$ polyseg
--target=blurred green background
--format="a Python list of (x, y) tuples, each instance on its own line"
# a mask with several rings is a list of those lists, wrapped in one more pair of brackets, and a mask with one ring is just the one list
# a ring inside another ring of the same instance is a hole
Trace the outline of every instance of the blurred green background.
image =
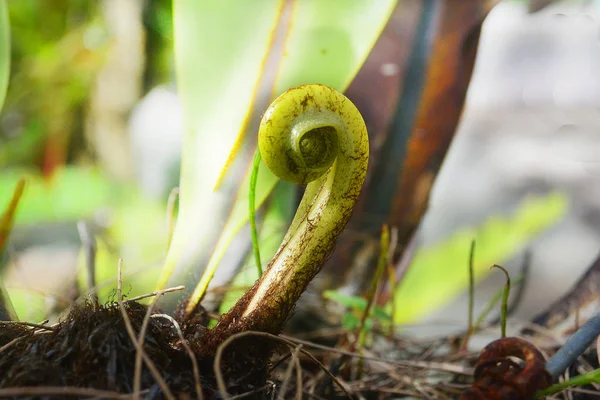
[[(176, 69), (172, 2), (168, 0), (123, 1), (49, 0), (8, 0), (11, 29), (10, 83), (0, 119), (0, 206), (4, 209), (20, 177), (26, 177), (28, 182), (8, 245), (0, 255), (0, 270), (20, 319), (35, 321), (58, 314), (86, 291), (85, 248), (82, 232), (96, 239), (96, 282), (103, 301), (114, 295), (117, 258), (125, 259), (125, 287), (130, 297), (154, 290), (167, 254), (170, 229), (167, 215), (169, 192), (178, 184), (185, 120), (202, 114), (189, 99), (195, 96), (201, 105), (219, 103), (219, 99), (184, 88), (177, 96), (176, 85), (206, 71), (202, 54), (195, 54), (193, 36), (186, 44), (189, 68), (182, 73)], [(572, 174), (566, 177), (546, 166), (559, 164), (541, 158), (527, 163), (520, 157), (528, 132), (551, 132), (559, 126), (587, 121), (585, 117), (557, 117), (557, 109), (582, 111), (596, 106), (595, 93), (589, 103), (564, 103), (576, 98), (577, 81), (553, 89), (536, 78), (545, 76), (552, 85), (580, 75), (563, 60), (582, 66), (576, 54), (552, 56), (551, 48), (569, 40), (572, 25), (543, 28), (559, 13), (573, 19), (596, 12), (591, 2), (575, 1), (560, 9), (553, 6), (531, 15), (524, 1), (507, 0), (492, 10), (482, 32), (483, 40), (477, 55), (488, 61), (488, 69), (476, 69), (462, 127), (474, 139), (464, 146), (466, 133), (456, 139), (441, 175), (437, 193), (452, 193), (445, 197), (434, 192), (424, 238), (417, 246), (410, 273), (394, 295), (396, 322), (409, 323), (430, 314), (464, 291), (467, 282), (466, 265), (470, 240), (478, 239), (477, 278), (485, 278), (489, 264), (517, 260), (522, 249), (533, 244), (535, 237), (560, 221), (585, 225), (586, 216), (568, 207), (572, 198), (594, 214), (599, 208), (582, 189), (590, 182)], [(249, 124), (255, 124), (271, 93), (313, 77), (345, 89), (351, 79), (336, 72), (346, 65), (328, 57), (353, 58), (352, 76), (363, 61), (347, 47), (340, 48), (341, 38), (328, 24), (327, 14), (321, 14), (319, 29), (293, 38), (303, 50), (292, 60), (322, 56), (331, 68), (309, 67), (295, 60), (284, 80), (272, 83), (259, 95)], [(274, 183), (277, 200), (266, 203), (262, 236), (266, 255), (275, 251), (298, 196), (298, 190)], [(395, 8), (393, 29), (380, 42), (394, 42), (406, 55), (417, 40), (414, 6), (425, 2), (410, 0)], [(221, 264), (245, 265), (232, 285), (245, 287), (255, 279), (246, 231), (231, 233), (230, 251)], [(174, 261), (185, 261), (198, 271), (176, 275), (173, 284), (192, 286), (211, 259), (211, 249), (198, 256), (183, 244)], [(187, 219), (189, 225), (213, 228), (219, 234), (225, 231), (226, 216), (212, 214), (203, 220)], [(406, 73), (405, 66), (383, 61), (374, 71), (388, 80)], [(243, 183), (245, 169), (234, 165), (235, 175), (222, 194), (230, 201)], [(519, 18), (526, 41), (515, 40), (502, 48), (498, 39), (519, 30), (509, 23)], [(243, 73), (244, 62), (237, 64), (237, 52), (226, 66), (212, 65), (213, 69)], [(342, 280), (324, 271), (316, 282), (336, 289)], [(215, 23), (215, 43), (235, 31), (231, 26)], [(360, 109), (374, 119), (369, 94), (359, 92)], [(347, 273), (344, 292), (356, 287), (351, 279), (368, 281), (363, 275)], [(242, 159), (252, 153), (251, 135), (241, 146)], [(587, 254), (595, 251), (595, 233), (582, 245)], [(329, 39), (323, 44), (340, 52), (321, 51), (318, 33)], [(371, 252), (376, 236), (363, 240), (363, 251)], [(227, 284), (236, 271), (227, 273), (211, 287)], [(242, 50), (250, 37), (233, 37)], [(540, 142), (527, 148), (528, 154), (539, 154)], [(566, 69), (540, 74), (545, 65)], [(508, 138), (504, 154), (493, 153), (505, 144), (497, 138)], [(214, 86), (228, 87), (229, 81), (215, 80)], [(492, 160), (483, 168), (473, 160)], [(233, 300), (229, 297), (220, 310), (224, 312)], [(392, 106), (385, 117), (389, 121), (396, 110)], [(447, 179), (454, 164), (464, 163)], [(379, 311), (392, 313), (390, 302)], [(371, 146), (381, 148), (383, 142), (375, 140)], [(522, 169), (513, 173), (510, 165), (519, 165)], [(190, 230), (179, 234), (187, 241)], [(531, 195), (542, 195), (536, 200), (526, 200)], [(367, 87), (372, 82), (359, 75)], [(585, 257), (573, 262), (585, 265)], [(520, 121), (506, 128), (507, 121)], [(486, 18), (487, 11), (473, 20)], [(488, 175), (474, 176), (484, 170)]]
[[(77, 265), (84, 264), (79, 258), (80, 238), (76, 223), (82, 220), (98, 240), (98, 265), (116, 262), (117, 257), (123, 257), (141, 270), (133, 280), (127, 279), (132, 294), (146, 291), (154, 286), (160, 260), (166, 250), (166, 195), (145, 196), (141, 194), (131, 158), (129, 124), (133, 108), (151, 88), (173, 82), (173, 55), (172, 5), (170, 0), (126, 1), (48, 0), (8, 1), (11, 35), (11, 71), (9, 87), (0, 122), (0, 202), (6, 204), (19, 178), (27, 177), (26, 191), (18, 210), (10, 242), (0, 257), (0, 266), (13, 301), (21, 319), (38, 320), (56, 307), (59, 312), (77, 296), (79, 290), (74, 280)], [(109, 272), (96, 277), (100, 286)], [(170, 181), (177, 186), (176, 173)]]

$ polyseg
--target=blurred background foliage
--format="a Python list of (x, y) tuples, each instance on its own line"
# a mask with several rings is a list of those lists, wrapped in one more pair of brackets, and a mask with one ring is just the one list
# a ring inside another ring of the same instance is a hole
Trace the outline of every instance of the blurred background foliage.
[[(8, 275), (7, 286), (19, 315), (28, 320), (42, 318), (56, 303), (60, 310), (79, 292), (73, 279), (75, 265), (84, 264), (71, 258), (63, 259), (52, 256), (65, 249), (76, 254), (80, 245), (76, 225), (78, 220), (88, 220), (99, 240), (97, 283), (105, 288), (100, 290), (101, 297), (107, 299), (115, 281), (103, 282), (114, 277), (114, 267), (118, 257), (125, 257), (133, 265), (156, 263), (166, 250), (164, 218), (166, 198), (150, 198), (143, 196), (135, 181), (119, 179), (102, 166), (86, 125), (96, 106), (91, 100), (98, 77), (107, 63), (110, 50), (116, 40), (127, 40), (127, 31), (116, 29), (107, 18), (110, 12), (119, 12), (119, 2), (75, 0), (55, 0), (40, 2), (36, 0), (7, 1), (11, 28), (11, 71), (9, 88), (0, 121), (0, 195), (2, 205), (9, 199), (19, 178), (27, 178), (25, 194), (17, 211), (12, 239), (1, 256), (2, 270)], [(171, 0), (152, 0), (139, 3), (139, 14), (129, 12), (143, 27), (144, 40), (138, 52), (144, 56), (144, 68), (140, 79), (143, 89), (134, 100), (153, 87), (173, 81)], [(154, 285), (157, 275), (142, 269), (132, 293), (142, 294)], [(19, 274), (22, 256), (35, 248), (48, 249), (38, 256), (27, 259), (30, 265), (23, 268), (27, 273)], [(48, 285), (40, 285), (44, 278), (60, 275)], [(116, 117), (126, 123), (132, 110)], [(69, 289), (70, 295), (60, 296), (61, 291)], [(121, 93), (117, 92), (112, 95), (118, 99)]]
[[(76, 226), (83, 219), (97, 241), (96, 280), (102, 301), (114, 296), (117, 259), (125, 259), (124, 285), (131, 297), (154, 290), (168, 249), (167, 198), (171, 188), (178, 183), (181, 142), (182, 111), (173, 86), (180, 77), (175, 74), (172, 0), (106, 0), (91, 2), (84, 0), (11, 0), (7, 1), (11, 25), (11, 65), (10, 84), (0, 119), (0, 209), (4, 210), (20, 177), (27, 177), (26, 190), (16, 214), (10, 241), (0, 255), (0, 270), (20, 319), (38, 321), (64, 310), (71, 301), (86, 293), (85, 249)], [(484, 278), (490, 263), (500, 263), (513, 256), (537, 235), (562, 218), (568, 206), (565, 195), (555, 194), (497, 213), (489, 213), (483, 222), (446, 236), (433, 246), (419, 248), (405, 282), (410, 288), (400, 285), (378, 304), (377, 313), (393, 316), (398, 324), (418, 320), (458, 295), (465, 288), (468, 245), (473, 237), (482, 242), (477, 267), (477, 278)], [(378, 45), (394, 43), (402, 73), (382, 70), (374, 50), (370, 57), (377, 62), (377, 75), (403, 76), (408, 50), (421, 44), (425, 52), (436, 53), (425, 41), (429, 32), (417, 29), (416, 15), (426, 19), (428, 11), (413, 12), (420, 1), (407, 1), (397, 7)], [(274, 254), (298, 199), (298, 190), (278, 184), (262, 212), (261, 244), (265, 254)], [(225, 312), (240, 293), (257, 278), (244, 229), (231, 248), (239, 274), (231, 274), (217, 284), (231, 283), (233, 290), (212, 289), (214, 308)], [(367, 66), (358, 74), (352, 99), (367, 112), (374, 132), (386, 130), (397, 113), (402, 84), (390, 85), (393, 101), (381, 92), (382, 105), (369, 110), (370, 98), (360, 85), (372, 85)], [(424, 166), (428, 179), (406, 186), (415, 196), (394, 192), (400, 185), (394, 179), (380, 183), (398, 204), (417, 199), (424, 212), (428, 194), (455, 129), (450, 122), (448, 137), (435, 155), (436, 161)], [(482, 5), (466, 20), (447, 13), (438, 38), (442, 44), (456, 26), (478, 27), (490, 10)], [(366, 260), (378, 250), (371, 245), (378, 235), (360, 239), (360, 245), (349, 252), (355, 260)], [(360, 221), (349, 230), (348, 236), (361, 233), (362, 221), (376, 226), (385, 215), (374, 218), (368, 205), (356, 213)], [(451, 102), (453, 124), (457, 123), (468, 82), (459, 77), (458, 100)], [(448, 47), (475, 52), (478, 37), (465, 30), (462, 42)], [(428, 108), (419, 91), (407, 94), (409, 106)], [(334, 290), (343, 283), (336, 271), (327, 278), (317, 278)], [(379, 135), (373, 143), (376, 150), (384, 148), (385, 135)], [(333, 300), (349, 294), (348, 285), (328, 298)], [(444, 122), (436, 107), (428, 107), (434, 121)], [(411, 214), (411, 235), (423, 215)], [(166, 156), (154, 149), (174, 147), (179, 151)], [(232, 192), (245, 182), (241, 173), (234, 179)], [(360, 299), (362, 283), (358, 282), (350, 294)], [(194, 287), (189, 276), (172, 283)], [(366, 282), (364, 273), (342, 273)], [(222, 227), (224, 221), (209, 221), (204, 224)], [(372, 163), (388, 161), (382, 152)], [(311, 46), (312, 41), (300, 37), (301, 46)], [(139, 122), (143, 112), (151, 115), (146, 122)], [(416, 74), (436, 74), (423, 67)], [(196, 265), (196, 280), (205, 265)], [(328, 76), (327, 71), (320, 69), (315, 76)], [(429, 80), (430, 90), (435, 91), (435, 80)], [(127, 15), (126, 23), (114, 16)], [(371, 202), (380, 193), (372, 190)], [(311, 74), (307, 66), (302, 79)], [(423, 172), (415, 168), (415, 177)], [(384, 116), (376, 110), (387, 110)], [(349, 269), (343, 261), (340, 268)], [(250, 155), (252, 148), (243, 148)]]
[[(41, 2), (34, 0), (7, 1), (11, 24), (11, 66), (10, 87), (3, 112), (0, 148), (0, 167), (37, 166), (48, 177), (55, 167), (82, 160), (93, 160), (93, 155), (85, 144), (84, 130), (86, 113), (95, 78), (105, 62), (111, 38), (101, 11), (104, 2), (89, 2), (85, 0), (54, 0)], [(172, 76), (172, 33), (171, 0), (152, 0), (147, 2), (140, 17), (146, 29), (145, 51), (152, 51), (148, 58), (143, 81), (146, 90), (160, 83), (167, 83)]]
[(11, 69), (10, 88), (4, 110), (0, 164), (4, 168), (9, 167), (37, 165), (48, 175), (53, 167), (77, 158), (82, 149), (75, 144), (82, 142), (82, 112), (95, 74), (103, 62), (103, 49), (106, 45), (107, 36), (103, 32), (96, 5), (85, 1), (52, 1), (43, 3), (28, 0), (20, 2), (11, 1), (8, 5), (11, 24)]

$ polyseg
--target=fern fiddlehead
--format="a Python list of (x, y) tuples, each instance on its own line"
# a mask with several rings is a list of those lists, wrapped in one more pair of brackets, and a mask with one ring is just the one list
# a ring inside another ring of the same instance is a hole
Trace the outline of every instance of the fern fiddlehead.
[(348, 221), (365, 179), (369, 151), (367, 131), (361, 115), (352, 102), (334, 89), (320, 85), (305, 85), (287, 91), (275, 100), (264, 114), (259, 131), (259, 149), (265, 164), (281, 179), (300, 184), (307, 184), (304, 196), (279, 249), (267, 267), (264, 273), (220, 321), (212, 332), (213, 339), (218, 341), (240, 331), (253, 330), (275, 333), (279, 332), (299, 297), (319, 270), (325, 258), (332, 249), (338, 236)]

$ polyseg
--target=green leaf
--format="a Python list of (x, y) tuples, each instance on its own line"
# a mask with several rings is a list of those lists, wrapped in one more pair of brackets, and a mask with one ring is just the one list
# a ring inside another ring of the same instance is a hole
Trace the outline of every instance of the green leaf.
[(498, 264), (508, 259), (521, 249), (536, 235), (564, 217), (567, 206), (566, 196), (558, 193), (554, 193), (546, 197), (525, 199), (512, 217), (492, 217), (477, 229), (466, 229), (458, 232), (447, 240), (435, 246), (418, 251), (409, 269), (397, 289), (394, 297), (395, 307), (394, 324), (411, 323), (424, 317), (450, 301), (463, 291), (468, 285), (469, 281), (467, 263), (471, 241), (475, 239), (477, 247), (474, 262), (475, 281), (479, 281), (489, 274), (489, 267), (493, 264)]
[(386, 311), (382, 308), (380, 307), (374, 306), (371, 312), (371, 315), (377, 319), (381, 321), (390, 321), (392, 320), (392, 316)]
[(263, 61), (270, 44), (270, 40), (279, 17), (282, 1), (246, 2), (182, 0), (174, 0), (174, 16), (175, 57), (178, 87), (182, 103), (186, 132), (183, 154), (182, 173), (190, 173), (195, 184), (186, 187), (181, 199), (181, 206), (185, 209), (192, 197), (213, 191), (230, 154), (243, 131), (244, 122), (249, 114), (262, 68)]
[(318, 83), (330, 86), (341, 92), (345, 91), (361, 67), (388, 20), (398, 0), (327, 0), (297, 0), (294, 4), (292, 26), (286, 42), (285, 54), (280, 65), (280, 71), (275, 84), (275, 96), (290, 88), (309, 83)]
[[(382, 0), (375, 2), (364, 0), (293, 1), (288, 30), (284, 29), (285, 47), (276, 76), (263, 76), (262, 62), (271, 44), (271, 37), (280, 19), (282, 1), (271, 1), (240, 3), (222, 2), (201, 2), (193, 0), (174, 0), (174, 10), (177, 77), (183, 105), (186, 128), (182, 157), (180, 213), (159, 285), (190, 283), (199, 268), (207, 265), (201, 286), (207, 286), (232, 239), (248, 221), (247, 188), (250, 170), (249, 165), (256, 141), (257, 126), (246, 126), (260, 111), (253, 108), (259, 81), (271, 98), (292, 87), (307, 83), (319, 83), (345, 90), (365, 59), (384, 26), (397, 0)], [(260, 206), (272, 191), (278, 180), (263, 163), (260, 168), (256, 192), (256, 208)], [(245, 177), (242, 183), (230, 177), (229, 186), (220, 181), (225, 169), (237, 162), (235, 175)], [(224, 226), (211, 221), (225, 219)], [(236, 195), (231, 203), (231, 192)]]
[[(359, 296), (345, 295), (337, 291), (331, 290), (327, 290), (323, 292), (323, 298), (334, 301), (348, 308), (353, 312), (357, 314), (361, 314), (365, 311), (368, 301), (364, 298)], [(380, 321), (391, 321), (391, 315), (386, 311), (378, 306), (374, 306), (370, 312), (370, 316), (371, 316)], [(373, 320), (369, 316), (368, 320)]]
[(360, 317), (352, 313), (347, 313), (343, 315), (341, 322), (342, 322), (342, 326), (348, 331), (352, 331), (356, 329), (359, 326), (360, 322)]
[(10, 27), (8, 11), (6, 0), (0, 0), (0, 110), (2, 110), (7, 90), (10, 72)]
[[(279, 20), (282, 1), (246, 2), (216, 1), (174, 0), (173, 5), (175, 56), (178, 88), (182, 103), (185, 128), (181, 166), (179, 216), (159, 286), (164, 287), (186, 251), (191, 253), (181, 267), (184, 278), (190, 268), (199, 268), (197, 259), (205, 258), (207, 249), (214, 241), (213, 236), (220, 231), (221, 222), (212, 220), (226, 217), (227, 211), (223, 205), (229, 203), (230, 193), (220, 195), (214, 191), (231, 152), (237, 147), (243, 138), (245, 122), (251, 111), (262, 69), (263, 60), (267, 53), (276, 24)], [(235, 232), (240, 224), (232, 223), (228, 231)], [(257, 207), (261, 202), (257, 196)]]
[(346, 307), (360, 312), (364, 311), (367, 305), (367, 300), (362, 297), (350, 295), (345, 295), (337, 291), (329, 290), (323, 291), (323, 296), (325, 299), (332, 300)]

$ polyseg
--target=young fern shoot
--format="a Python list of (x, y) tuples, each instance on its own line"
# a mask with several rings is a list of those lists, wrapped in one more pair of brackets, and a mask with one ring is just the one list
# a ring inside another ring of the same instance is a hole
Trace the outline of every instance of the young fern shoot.
[(279, 333), (298, 299), (309, 283), (321, 268), (325, 258), (333, 249), (336, 239), (348, 221), (364, 182), (368, 161), (369, 148), (366, 128), (361, 115), (352, 102), (334, 89), (320, 85), (306, 85), (289, 90), (276, 99), (266, 111), (261, 122), (259, 132), (259, 149), (263, 160), (270, 170), (282, 179), (299, 184), (307, 184), (304, 196), (279, 249), (266, 268), (264, 273), (221, 320), (209, 334), (209, 340), (218, 343), (235, 333), (248, 330)]

